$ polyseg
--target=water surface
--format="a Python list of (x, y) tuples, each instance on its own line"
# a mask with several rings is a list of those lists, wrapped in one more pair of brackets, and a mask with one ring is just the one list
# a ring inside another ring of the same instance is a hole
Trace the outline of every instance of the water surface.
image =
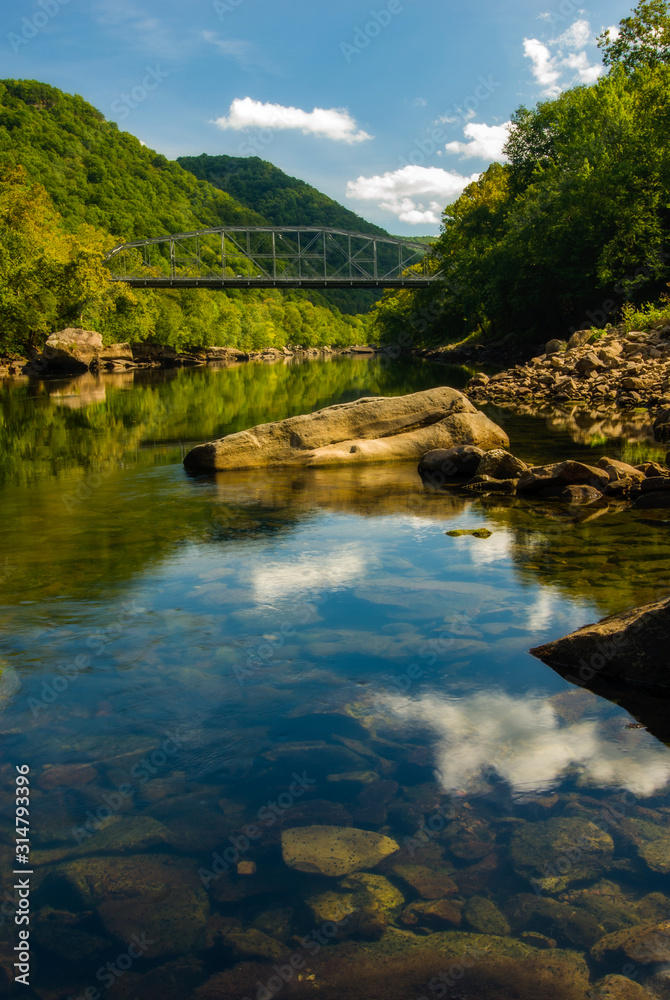
[[(14, 767), (29, 764), (32, 793), (31, 987), (45, 1000), (84, 996), (89, 987), (110, 998), (257, 997), (260, 985), (272, 996), (366, 996), (430, 996), (511, 996), (508, 986), (531, 967), (546, 996), (585, 996), (586, 983), (614, 971), (648, 982), (662, 970), (663, 948), (631, 955), (605, 935), (670, 919), (669, 750), (621, 707), (571, 685), (529, 655), (528, 648), (608, 614), (666, 593), (670, 558), (666, 521), (624, 511), (567, 513), (557, 506), (429, 493), (409, 465), (188, 476), (180, 460), (192, 444), (255, 424), (366, 395), (399, 394), (443, 384), (464, 385), (468, 371), (427, 364), (335, 359), (321, 362), (134, 374), (58, 382), (6, 383), (2, 393), (1, 639), (2, 823), (4, 947), (13, 948)], [(512, 451), (528, 461), (660, 456), (641, 423), (490, 411), (510, 434)], [(376, 891), (286, 867), (281, 858), (280, 831), (314, 825), (356, 828), (393, 837), (401, 852), (373, 867)], [(477, 948), (486, 955), (450, 994), (439, 993), (433, 976)], [(344, 901), (354, 912), (314, 953), (304, 943)], [(307, 962), (300, 974), (266, 985), (296, 953)], [(154, 941), (124, 969), (134, 934)], [(491, 538), (448, 537), (448, 529), (484, 527)], [(427, 870), (441, 875), (440, 894), (420, 886)], [(254, 862), (256, 874), (237, 873), (239, 862)]]

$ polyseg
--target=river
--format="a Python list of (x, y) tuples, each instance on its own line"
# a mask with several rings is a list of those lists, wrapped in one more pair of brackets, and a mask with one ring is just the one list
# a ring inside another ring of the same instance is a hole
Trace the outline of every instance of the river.
[[(632, 932), (670, 920), (670, 750), (621, 707), (566, 682), (527, 651), (604, 615), (666, 594), (670, 568), (667, 522), (629, 511), (578, 511), (506, 497), (488, 501), (424, 490), (413, 466), (397, 464), (326, 470), (263, 471), (191, 478), (180, 462), (192, 444), (260, 423), (367, 395), (395, 395), (443, 384), (463, 387), (470, 373), (421, 362), (334, 358), (329, 361), (133, 373), (59, 382), (13, 381), (2, 386), (0, 555), (2, 798), (2, 969), (11, 974), (20, 928), (29, 929), (30, 997), (123, 1000), (268, 1000), (272, 997), (580, 997), (598, 978), (615, 973), (658, 985), (670, 953), (666, 942), (635, 950)], [(525, 461), (663, 457), (638, 423), (488, 411), (509, 432), (512, 451)], [(393, 839), (400, 850), (346, 879), (291, 867), (282, 860), (281, 832), (304, 827), (354, 828)], [(29, 781), (30, 922), (17, 923), (14, 787), (19, 767)], [(449, 537), (447, 530), (481, 527), (490, 537)]]

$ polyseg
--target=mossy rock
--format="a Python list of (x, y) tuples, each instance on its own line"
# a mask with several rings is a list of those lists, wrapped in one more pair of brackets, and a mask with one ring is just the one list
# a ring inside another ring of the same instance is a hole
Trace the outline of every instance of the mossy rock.
[(467, 922), (474, 930), (484, 934), (502, 936), (510, 935), (511, 929), (506, 918), (496, 905), (489, 899), (479, 896), (473, 896), (467, 901), (463, 914)]
[(492, 533), (491, 531), (485, 528), (480, 528), (478, 529), (456, 529), (445, 532), (446, 536), (453, 537), (470, 536), (478, 538), (483, 538), (485, 539), (491, 537)]
[(545, 932), (560, 943), (581, 948), (594, 944), (605, 934), (606, 930), (597, 918), (573, 905), (548, 897), (543, 897), (528, 893), (517, 896), (508, 910), (508, 916), (515, 932), (531, 922), (533, 929)]
[(633, 831), (633, 839), (639, 854), (651, 870), (665, 874), (670, 873), (670, 828), (640, 818), (634, 817), (627, 820), (627, 827)]
[(397, 917), (405, 901), (401, 892), (384, 876), (367, 873), (357, 873), (342, 879), (338, 884), (338, 890), (328, 890), (308, 896), (305, 901), (315, 925), (320, 926), (327, 923), (340, 924), (337, 937), (342, 938), (355, 934), (374, 939), (380, 937), (385, 931), (390, 921)]
[(561, 892), (573, 883), (588, 879), (594, 879), (610, 867), (614, 848), (613, 840), (608, 833), (590, 821), (581, 818), (559, 817), (544, 821), (530, 822), (518, 829), (513, 835), (510, 848), (513, 865), (516, 872), (550, 894)]
[(589, 995), (589, 1000), (652, 1000), (652, 995), (638, 983), (622, 975), (615, 974), (606, 976), (595, 984)]

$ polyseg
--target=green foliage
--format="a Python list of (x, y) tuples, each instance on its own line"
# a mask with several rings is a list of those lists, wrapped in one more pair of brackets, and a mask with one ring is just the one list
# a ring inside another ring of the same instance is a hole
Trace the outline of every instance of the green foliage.
[(670, 8), (666, 0), (641, 0), (632, 15), (622, 19), (619, 25), (618, 35), (615, 39), (608, 28), (598, 37), (598, 46), (603, 52), (603, 61), (606, 66), (622, 65), (627, 72), (634, 72), (642, 67), (670, 63)]
[(95, 300), (101, 304), (108, 284), (106, 269), (102, 266), (100, 236), (90, 227), (81, 227), (78, 236), (68, 234), (45, 189), (39, 183), (29, 184), (23, 167), (17, 167), (0, 177), (0, 326), (5, 347), (15, 351), (25, 344), (27, 329), (30, 335), (29, 344), (33, 338), (48, 335), (50, 329), (74, 320), (84, 307)]
[(626, 303), (622, 309), (621, 320), (626, 333), (635, 330), (648, 330), (655, 326), (664, 325), (670, 325), (670, 296), (664, 295), (659, 303), (646, 303), (637, 308), (631, 303)]
[[(134, 136), (122, 132), (87, 102), (37, 81), (0, 81), (0, 178), (0, 244), (0, 350), (17, 350), (42, 343), (51, 331), (72, 323), (100, 330), (107, 342), (152, 340), (177, 347), (223, 344), (249, 349), (293, 343), (314, 346), (325, 344), (346, 345), (367, 340), (366, 320), (359, 316), (344, 316), (322, 296), (279, 292), (133, 291), (120, 285), (109, 285), (101, 256), (119, 243), (143, 237), (228, 225), (266, 225), (267, 219), (218, 188), (142, 145)], [(314, 191), (314, 212), (318, 211), (319, 199), (330, 200)]]
[(642, 66), (633, 76), (617, 68), (593, 86), (575, 88), (531, 111), (522, 107), (515, 114), (505, 165), (494, 164), (445, 211), (441, 234), (433, 250), (434, 262), (445, 278), (433, 291), (387, 297), (375, 311), (375, 325), (383, 340), (396, 338), (398, 322), (410, 325), (414, 343), (426, 345), (460, 339), (476, 330), (488, 336), (540, 340), (569, 335), (569, 329), (611, 321), (627, 299), (638, 303), (659, 294), (668, 278), (667, 242), (670, 237), (670, 151), (666, 140), (670, 123), (670, 65)]

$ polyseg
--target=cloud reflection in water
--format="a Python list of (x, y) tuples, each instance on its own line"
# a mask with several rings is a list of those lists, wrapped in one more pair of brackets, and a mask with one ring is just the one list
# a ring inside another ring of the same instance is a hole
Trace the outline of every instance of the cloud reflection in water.
[(606, 720), (589, 718), (564, 723), (549, 699), (538, 696), (514, 697), (503, 692), (482, 691), (464, 698), (448, 698), (430, 693), (415, 699), (391, 695), (383, 703), (403, 722), (425, 724), (435, 735), (434, 753), (437, 777), (446, 793), (475, 792), (485, 789), (487, 775), (493, 771), (510, 786), (514, 795), (545, 793), (558, 786), (571, 770), (579, 775), (580, 783), (592, 786), (625, 788), (641, 798), (655, 794), (670, 782), (670, 750), (659, 744), (647, 732), (625, 731), (622, 719), (620, 737), (607, 726)]

